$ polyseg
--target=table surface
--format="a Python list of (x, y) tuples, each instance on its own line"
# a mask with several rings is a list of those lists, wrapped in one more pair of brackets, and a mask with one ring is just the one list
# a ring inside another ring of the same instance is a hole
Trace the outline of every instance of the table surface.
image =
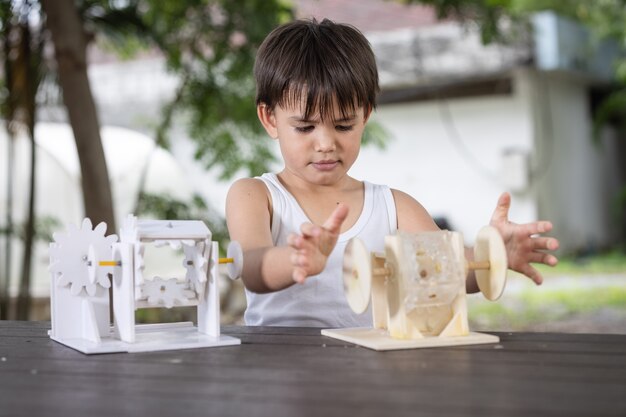
[(47, 338), (48, 322), (0, 321), (0, 416), (283, 416), (626, 416), (626, 335), (535, 333), (496, 333), (502, 340), (497, 344), (377, 352), (322, 336), (317, 328), (299, 328), (223, 326), (222, 332), (243, 340), (239, 346), (155, 352), (84, 355)]

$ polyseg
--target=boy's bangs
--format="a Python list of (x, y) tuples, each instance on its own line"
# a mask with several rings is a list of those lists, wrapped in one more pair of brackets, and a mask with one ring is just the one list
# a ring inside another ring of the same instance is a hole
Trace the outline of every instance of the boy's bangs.
[(338, 110), (341, 118), (348, 118), (353, 116), (358, 107), (362, 107), (365, 100), (361, 99), (360, 95), (354, 89), (350, 89), (330, 83), (322, 84), (318, 83), (308, 84), (297, 84), (293, 83), (282, 98), (278, 103), (281, 107), (294, 108), (300, 108), (303, 112), (303, 118), (307, 120), (317, 113), (322, 121), (335, 119), (335, 111)]

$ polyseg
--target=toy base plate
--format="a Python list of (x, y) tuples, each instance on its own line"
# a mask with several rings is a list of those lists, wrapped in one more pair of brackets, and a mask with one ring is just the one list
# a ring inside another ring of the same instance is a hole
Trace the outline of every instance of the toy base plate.
[(420, 339), (393, 339), (386, 330), (369, 328), (348, 328), (344, 329), (324, 329), (321, 331), (322, 335), (330, 337), (378, 351), (409, 349), (480, 344), (496, 343), (500, 340), (498, 336), (475, 332), (470, 332), (467, 336), (439, 337), (433, 336)]
[(99, 343), (81, 339), (61, 339), (50, 336), (52, 339), (73, 349), (86, 354), (118, 353), (125, 352), (129, 353), (199, 348), (238, 345), (242, 342), (238, 339), (224, 334), (216, 337), (198, 332), (197, 328), (190, 322), (138, 325), (135, 329), (135, 343), (127, 343), (115, 338), (114, 328), (111, 328), (110, 335), (102, 338)]

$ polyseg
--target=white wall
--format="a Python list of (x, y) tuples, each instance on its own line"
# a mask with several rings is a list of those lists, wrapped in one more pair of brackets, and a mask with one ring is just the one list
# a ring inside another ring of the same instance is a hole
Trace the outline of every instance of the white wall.
[[(512, 148), (530, 152), (533, 143), (532, 126), (525, 95), (518, 92), (510, 96), (491, 96), (440, 101), (430, 101), (380, 106), (373, 118), (384, 126), (394, 136), (384, 151), (368, 147), (364, 148), (352, 172), (354, 176), (374, 182), (387, 184), (411, 195), (424, 205), (431, 215), (447, 217), (453, 228), (464, 233), (466, 242), (472, 242), (478, 229), (488, 223), (500, 193), (513, 190), (505, 181), (508, 176), (503, 173), (504, 156), (506, 150)], [(536, 204), (530, 191), (514, 192), (510, 218), (518, 222), (526, 222), (536, 219)]]
[(540, 126), (537, 147), (545, 154), (551, 155), (545, 167), (545, 173), (539, 178), (537, 191), (540, 213), (552, 219), (564, 247), (570, 249), (592, 249), (604, 246), (613, 241), (617, 236), (616, 220), (612, 212), (612, 202), (619, 186), (618, 159), (615, 137), (607, 134), (602, 142), (594, 146), (592, 139), (592, 121), (586, 87), (579, 79), (555, 73), (536, 77), (538, 93), (535, 101), (536, 107), (540, 109), (537, 121)]

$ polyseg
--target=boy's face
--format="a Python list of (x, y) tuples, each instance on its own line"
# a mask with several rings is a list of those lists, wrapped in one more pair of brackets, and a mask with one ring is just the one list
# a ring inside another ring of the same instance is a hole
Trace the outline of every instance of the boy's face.
[(272, 112), (266, 105), (259, 105), (257, 110), (260, 119), (269, 135), (273, 138), (278, 139), (285, 166), (286, 173), (293, 175), (310, 184), (321, 185), (335, 185), (345, 178), (348, 171), (355, 161), (360, 149), (361, 139), (369, 113), (362, 108), (355, 109), (354, 113), (343, 117), (335, 105), (332, 119), (322, 121), (319, 114), (314, 114), (307, 119), (304, 118), (304, 109), (299, 106), (292, 108), (284, 108), (277, 105)]

